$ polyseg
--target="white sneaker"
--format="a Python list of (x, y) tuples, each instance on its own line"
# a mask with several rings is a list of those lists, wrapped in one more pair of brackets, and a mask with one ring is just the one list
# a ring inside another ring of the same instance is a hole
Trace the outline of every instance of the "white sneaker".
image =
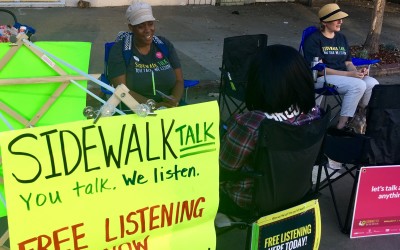
[(333, 170), (337, 170), (341, 169), (342, 165), (342, 163), (338, 162), (335, 161), (329, 158), (328, 159), (328, 168), (332, 169)]

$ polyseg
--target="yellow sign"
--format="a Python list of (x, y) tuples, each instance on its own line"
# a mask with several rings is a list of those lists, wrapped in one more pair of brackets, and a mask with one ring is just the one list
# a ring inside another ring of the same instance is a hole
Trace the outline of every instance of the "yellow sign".
[(268, 250), (292, 250), (296, 249), (300, 250), (315, 250), (319, 249), (321, 230), (321, 220), (318, 200), (312, 200), (302, 204), (261, 218), (253, 224), (252, 231), (252, 239), (251, 250), (259, 250), (263, 249)]
[(0, 133), (11, 249), (174, 249), (215, 249), (215, 240), (214, 219), (218, 205), (219, 112), (217, 102), (205, 103), (158, 111), (156, 116), (150, 116), (143, 118), (133, 115), (103, 117), (95, 124), (90, 120)]

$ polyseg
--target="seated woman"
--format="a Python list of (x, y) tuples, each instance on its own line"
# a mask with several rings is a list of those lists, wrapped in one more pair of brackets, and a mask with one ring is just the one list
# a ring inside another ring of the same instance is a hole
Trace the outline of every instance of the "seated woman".
[[(343, 12), (337, 4), (332, 3), (324, 6), (320, 9), (318, 14), (320, 23), (320, 30), (310, 35), (304, 42), (304, 55), (307, 61), (311, 62), (314, 57), (318, 57), (320, 61), (326, 65), (326, 81), (336, 86), (338, 93), (343, 95), (342, 105), (338, 122), (335, 128), (339, 129), (352, 130), (349, 126), (349, 118), (356, 116), (363, 116), (365, 107), (367, 106), (371, 96), (372, 88), (379, 82), (374, 78), (368, 76), (368, 68), (363, 68), (357, 69), (353, 64), (348, 43), (346, 37), (340, 32), (343, 19), (349, 16), (347, 13)], [(322, 88), (325, 78), (322, 76), (317, 79), (316, 88)], [(356, 114), (357, 106), (359, 112)]]
[[(128, 26), (133, 35), (132, 41), (130, 47), (132, 54), (128, 66), (125, 62), (122, 49), (124, 45), (124, 41), (119, 41), (111, 48), (108, 63), (108, 74), (111, 82), (114, 87), (120, 84), (125, 84), (130, 91), (129, 93), (140, 103), (146, 103), (150, 98), (156, 102), (156, 108), (163, 107), (174, 107), (178, 106), (182, 96), (184, 88), (184, 84), (183, 75), (180, 62), (173, 44), (165, 38), (160, 36), (155, 36), (155, 19), (152, 13), (152, 9), (149, 4), (142, 2), (135, 2), (126, 10), (126, 17), (128, 21)], [(161, 96), (158, 91), (162, 92)]]
[(227, 130), (221, 141), (219, 161), (220, 165), (220, 201), (219, 212), (242, 217), (251, 210), (253, 185), (253, 179), (244, 177), (229, 180), (229, 176), (240, 171), (253, 171), (251, 163), (258, 137), (258, 129), (261, 122), (265, 119), (270, 119), (294, 125), (301, 125), (321, 117), (321, 110), (315, 105), (314, 90), (314, 84), (312, 74), (309, 68), (309, 64), (297, 50), (291, 47), (283, 45), (270, 45), (265, 48), (255, 59), (250, 67), (248, 83), (246, 87), (246, 106), (249, 111), (245, 113), (233, 115), (227, 125)]

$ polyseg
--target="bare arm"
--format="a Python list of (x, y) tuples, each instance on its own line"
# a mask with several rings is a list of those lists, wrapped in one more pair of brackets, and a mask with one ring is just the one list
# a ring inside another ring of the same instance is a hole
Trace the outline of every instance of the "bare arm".
[[(172, 100), (165, 99), (161, 102), (156, 103), (156, 108), (162, 107), (163, 106), (168, 108), (175, 107), (179, 104), (179, 101), (182, 96), (183, 92), (184, 85), (183, 84), (183, 77), (182, 70), (180, 69), (175, 69), (176, 79), (176, 83), (174, 88), (171, 94), (172, 95), (174, 99)], [(119, 76), (112, 79), (111, 80), (111, 84), (115, 87), (116, 87), (120, 84), (122, 84), (126, 85), (126, 75), (124, 74)], [(146, 103), (148, 99), (142, 95), (134, 91), (130, 90), (129, 93), (137, 102), (142, 103)]]
[(184, 84), (183, 73), (181, 68), (176, 68), (178, 69), (174, 69), (176, 80), (174, 88), (172, 90), (171, 95), (173, 98), (173, 100), (164, 100), (164, 101), (172, 106), (176, 106), (178, 105), (180, 100), (182, 97), (184, 88)]
[(176, 76), (176, 80), (175, 85), (171, 92), (171, 95), (172, 99), (163, 98), (163, 101), (156, 104), (157, 107), (163, 106), (169, 108), (173, 107), (177, 107), (179, 104), (180, 99), (182, 98), (184, 87), (184, 82), (182, 70), (181, 68), (174, 69), (174, 71)]
[(358, 70), (357, 69), (351, 61), (347, 61), (345, 62), (347, 70), (348, 71), (334, 70), (336, 69), (326, 68), (326, 74), (329, 75), (338, 75), (352, 77), (359, 78), (363, 78), (366, 74), (366, 70), (365, 68)]

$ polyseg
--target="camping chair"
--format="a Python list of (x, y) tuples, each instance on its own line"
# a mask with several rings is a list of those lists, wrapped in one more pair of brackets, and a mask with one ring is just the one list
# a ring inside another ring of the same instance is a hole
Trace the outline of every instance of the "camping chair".
[[(327, 82), (326, 77), (325, 65), (323, 63), (319, 63), (311, 69), (313, 70), (322, 71), (324, 75), (324, 83), (322, 88), (315, 89), (316, 99), (330, 96), (334, 97), (336, 103), (332, 105), (332, 110), (338, 108), (338, 112), (332, 117), (332, 121), (335, 118), (340, 110), (342, 104), (342, 100), (340, 95), (337, 91), (335, 86)], [(299, 52), (304, 55), (303, 47), (306, 39), (312, 34), (319, 29), (315, 26), (310, 26), (303, 30), (302, 36), (299, 48)], [(376, 59), (372, 60), (354, 57), (352, 60), (353, 63), (356, 67), (361, 66), (367, 66), (369, 71), (371, 65), (375, 64), (380, 61)], [(325, 98), (324, 102), (323, 107), (326, 106), (326, 98)]]
[[(400, 156), (398, 152), (400, 151), (400, 103), (396, 100), (400, 93), (400, 85), (377, 85), (373, 88), (372, 95), (367, 110), (367, 127), (365, 135), (360, 135), (352, 133), (337, 132), (328, 131), (323, 150), (328, 157), (338, 162), (342, 162), (345, 169), (337, 178), (331, 179), (332, 174), (328, 175), (326, 165), (322, 166), (327, 176), (326, 182), (319, 187), (320, 190), (328, 186), (329, 188), (339, 225), (343, 233), (349, 233), (350, 219), (351, 212), (353, 208), (355, 195), (358, 182), (359, 171), (361, 166), (394, 165), (400, 164)], [(339, 212), (335, 194), (332, 184), (347, 175), (351, 175), (354, 180), (352, 190), (350, 196), (345, 219), (343, 223)]]
[[(341, 179), (349, 175), (355, 180), (358, 177), (353, 172), (366, 162), (364, 151), (368, 146), (369, 140), (370, 138), (364, 135), (347, 132), (333, 128), (329, 128), (325, 137), (325, 141), (322, 147), (323, 154), (322, 159), (318, 163), (319, 167), (318, 168), (317, 180), (315, 189), (320, 191), (329, 186), (329, 190), (333, 203), (333, 207), (335, 211), (340, 229), (344, 232), (345, 228), (343, 224), (332, 183), (334, 183), (344, 179)], [(329, 173), (328, 168), (328, 157), (333, 160), (342, 163), (342, 168), (333, 170), (333, 172)], [(321, 181), (321, 172), (324, 171), (326, 177), (325, 181)], [(334, 179), (333, 176), (337, 176)]]
[(254, 35), (246, 35), (230, 37), (225, 38), (223, 46), (222, 66), (220, 68), (221, 74), (219, 90), (219, 97), (218, 102), (220, 106), (220, 113), (222, 118), (224, 109), (226, 108), (228, 113), (226, 119), (222, 119), (225, 121), (231, 116), (236, 113), (242, 113), (245, 109), (245, 90), (248, 72), (252, 58), (259, 53), (262, 48), (267, 46), (267, 35), (263, 34), (258, 34)]
[[(226, 228), (238, 226), (244, 228), (249, 229), (252, 223), (261, 217), (290, 208), (316, 198), (316, 192), (312, 188), (312, 170), (320, 151), (326, 129), (328, 125), (331, 112), (329, 106), (322, 118), (301, 126), (296, 126), (268, 119), (263, 120), (260, 126), (254, 161), (255, 167), (255, 173), (242, 172), (236, 173), (240, 176), (246, 175), (255, 178), (255, 185), (253, 199), (253, 210), (250, 215), (237, 219), (231, 218), (230, 223), (221, 224), (216, 220), (217, 233), (222, 228)], [(252, 230), (248, 230), (248, 237), (250, 232)]]
[(35, 32), (35, 30), (33, 27), (23, 24), (19, 23), (15, 15), (12, 11), (6, 9), (0, 8), (0, 12), (8, 13), (12, 18), (14, 22), (12, 26), (10, 25), (1, 25), (0, 23), (0, 29), (2, 29), (3, 30), (1, 35), (0, 36), (0, 42), (16, 42), (16, 35), (20, 32), (24, 32), (27, 36), (29, 41), (31, 37)]

